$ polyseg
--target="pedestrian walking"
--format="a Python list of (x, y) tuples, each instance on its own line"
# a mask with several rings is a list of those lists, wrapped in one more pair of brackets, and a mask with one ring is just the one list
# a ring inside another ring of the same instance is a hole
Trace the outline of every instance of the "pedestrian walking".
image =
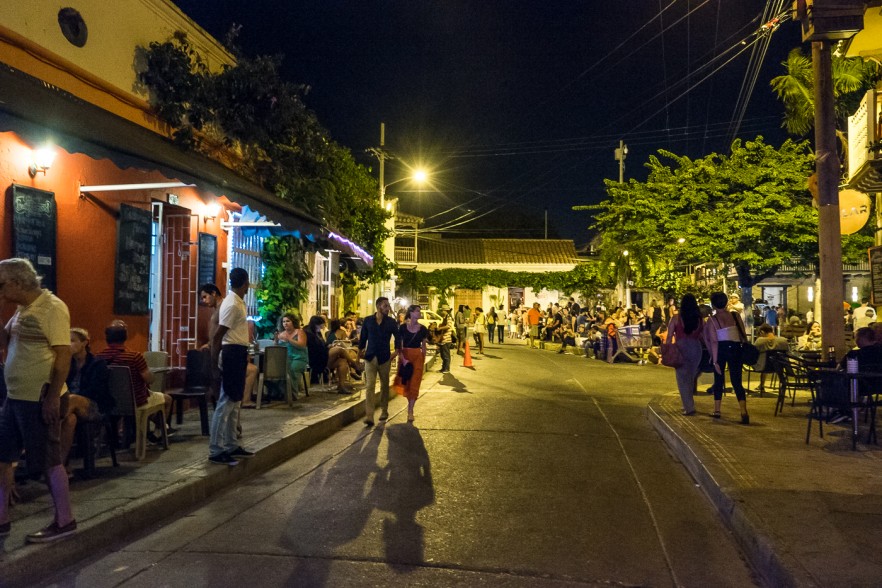
[(255, 454), (243, 448), (237, 440), (236, 428), (239, 421), (239, 412), (244, 393), (247, 370), (249, 338), (247, 319), (247, 311), (244, 299), (249, 287), (248, 273), (245, 269), (237, 267), (230, 272), (230, 288), (220, 307), (218, 317), (218, 326), (211, 341), (211, 355), (212, 365), (220, 367), (220, 396), (212, 416), (210, 431), (209, 462), (216, 464), (233, 466), (238, 464), (237, 458), (249, 458)]
[(489, 312), (485, 315), (488, 342), (492, 344), (494, 341), (498, 319), (496, 312), (495, 307), (491, 306)]
[(442, 362), (440, 373), (450, 373), (450, 362), (451, 358), (450, 351), (452, 344), (452, 327), (449, 310), (442, 309), (442, 313), (443, 319), (436, 332), (438, 339), (437, 346)]
[(400, 325), (399, 332), (401, 343), (401, 352), (399, 356), (399, 367), (395, 382), (396, 390), (407, 398), (408, 403), (407, 422), (414, 422), (414, 406), (419, 394), (419, 390), (424, 370), (428, 333), (427, 328), (418, 322), (421, 317), (421, 306), (412, 304), (407, 310), (404, 324)]
[(503, 345), (504, 341), (504, 335), (507, 327), (509, 323), (509, 316), (504, 310), (504, 306), (499, 306), (499, 310), (497, 314), (498, 318), (497, 327), (498, 343)]
[(71, 359), (69, 311), (66, 304), (48, 290), (41, 287), (40, 279), (29, 260), (17, 258), (0, 261), (0, 303), (10, 302), (19, 306), (10, 320), (0, 331), (0, 354), (6, 353), (4, 376), (8, 396), (0, 413), (0, 538), (7, 536), (11, 530), (9, 507), (13, 475), (12, 466), (26, 450), (29, 475), (44, 475), (53, 501), (54, 517), (53, 522), (41, 530), (27, 535), (26, 540), (32, 543), (51, 542), (73, 534), (78, 527), (72, 512), (67, 473), (62, 462), (61, 439), (61, 418), (68, 413), (66, 378), (69, 372)]
[(474, 321), (474, 332), (476, 341), (478, 345), (478, 353), (483, 355), (484, 351), (484, 337), (488, 330), (487, 319), (481, 307), (476, 307), (476, 313)]
[(539, 326), (541, 318), (540, 305), (537, 301), (525, 315), (525, 319), (528, 332), (530, 347), (535, 349), (535, 340), (539, 335)]
[(460, 304), (454, 318), (454, 326), (456, 330), (457, 344), (457, 353), (461, 353), (466, 341), (468, 321), (466, 317), (466, 313), (470, 307)]
[(694, 395), (702, 356), (703, 336), (703, 325), (697, 301), (694, 295), (688, 293), (683, 296), (680, 306), (680, 312), (671, 320), (667, 330), (666, 343), (675, 345), (681, 359), (681, 364), (675, 368), (678, 389), (683, 407), (682, 414), (689, 416), (695, 413)]
[(379, 420), (384, 421), (388, 419), (389, 379), (392, 355), (389, 344), (394, 337), (395, 356), (399, 354), (401, 346), (400, 332), (397, 322), (389, 316), (392, 308), (387, 297), (381, 297), (376, 300), (374, 316), (366, 318), (363, 324), (359, 344), (359, 358), (364, 360), (366, 388), (365, 393), (365, 424), (369, 427), (374, 425), (376, 379), (380, 378), (380, 403), (381, 414)]
[(741, 354), (741, 344), (744, 340), (744, 327), (740, 314), (736, 311), (725, 311), (729, 300), (725, 293), (717, 292), (711, 295), (711, 304), (715, 312), (706, 322), (704, 332), (706, 342), (712, 357), (714, 368), (714, 382), (713, 386), (714, 406), (713, 418), (721, 418), (721, 402), (725, 379), (725, 370), (728, 365), (730, 380), (740, 407), (742, 424), (750, 424), (746, 404), (746, 396), (742, 381), (743, 360)]

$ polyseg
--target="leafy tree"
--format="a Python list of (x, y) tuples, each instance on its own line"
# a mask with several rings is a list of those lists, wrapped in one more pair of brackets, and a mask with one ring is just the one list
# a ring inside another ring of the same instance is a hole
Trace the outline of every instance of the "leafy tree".
[(226, 163), (242, 174), (273, 191), (278, 197), (291, 202), (324, 221), (326, 225), (361, 244), (374, 258), (374, 270), (363, 277), (375, 282), (389, 276), (393, 264), (383, 255), (383, 241), (389, 235), (384, 223), (389, 214), (380, 207), (377, 199), (378, 185), (367, 168), (355, 162), (349, 150), (333, 141), (303, 101), (309, 87), (285, 82), (279, 75), (280, 57), (261, 56), (250, 59), (239, 54), (238, 62), (216, 74), (209, 72), (183, 33), (176, 33), (169, 42), (150, 44), (146, 54), (147, 70), (141, 74), (141, 81), (150, 89), (151, 102), (158, 116), (174, 128), (174, 138), (182, 146), (199, 150)]
[(262, 256), (265, 268), (256, 296), (261, 313), (260, 319), (255, 324), (259, 337), (263, 338), (274, 333), (279, 318), (286, 312), (293, 312), (299, 315), (299, 305), (308, 299), (307, 283), (312, 274), (305, 260), (305, 251), (299, 240), (291, 236), (269, 237), (264, 242)]
[(774, 274), (781, 265), (795, 259), (812, 260), (817, 251), (817, 215), (806, 187), (806, 180), (812, 169), (812, 159), (807, 144), (788, 140), (777, 150), (759, 137), (751, 142), (733, 141), (729, 155), (711, 154), (695, 160), (662, 150), (646, 164), (650, 174), (644, 183), (631, 178), (627, 184), (606, 181), (609, 198), (598, 205), (583, 207), (595, 211), (595, 227), (601, 234), (601, 258), (612, 259), (627, 249), (632, 260), (647, 260), (659, 268), (698, 262), (719, 262), (735, 267), (746, 298), (753, 284)]
[[(786, 70), (786, 74), (771, 79), (772, 89), (783, 103), (785, 108), (783, 127), (790, 133), (796, 136), (806, 136), (814, 126), (814, 78), (811, 58), (804, 55), (800, 48), (794, 48), (782, 64)], [(871, 60), (838, 56), (834, 53), (832, 61), (832, 72), (837, 134), (844, 152), (848, 149), (845, 135), (848, 117), (856, 110), (866, 91), (873, 88), (882, 74), (879, 64)]]

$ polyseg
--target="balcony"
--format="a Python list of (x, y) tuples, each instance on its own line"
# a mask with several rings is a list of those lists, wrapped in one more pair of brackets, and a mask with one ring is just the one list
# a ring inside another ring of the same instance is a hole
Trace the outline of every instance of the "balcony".
[(395, 262), (399, 264), (416, 264), (417, 258), (416, 247), (404, 247), (396, 246), (394, 251), (395, 257)]
[(849, 187), (868, 193), (882, 191), (882, 90), (869, 90), (865, 96), (856, 112), (849, 117), (848, 128), (848, 183)]

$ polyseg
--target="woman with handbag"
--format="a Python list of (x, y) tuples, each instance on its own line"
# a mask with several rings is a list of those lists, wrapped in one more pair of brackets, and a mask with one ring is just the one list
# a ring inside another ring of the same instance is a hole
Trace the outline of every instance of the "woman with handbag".
[(742, 353), (742, 346), (747, 342), (743, 323), (738, 312), (727, 312), (728, 297), (725, 293), (715, 292), (710, 298), (714, 313), (705, 324), (705, 337), (714, 365), (714, 412), (710, 415), (715, 418), (721, 418), (721, 402), (725, 379), (724, 372), (727, 365), (729, 369), (730, 380), (740, 407), (742, 424), (750, 424), (749, 416), (747, 411), (745, 390), (742, 384), (742, 372), (744, 359)]
[(680, 312), (672, 318), (668, 326), (666, 340), (662, 350), (662, 363), (675, 368), (678, 389), (683, 406), (682, 415), (689, 416), (695, 414), (694, 394), (702, 356), (703, 336), (702, 320), (695, 296), (687, 293), (683, 296), (680, 306)]
[(408, 402), (407, 422), (414, 422), (414, 405), (419, 396), (419, 391), (424, 369), (427, 347), (428, 329), (418, 322), (421, 317), (421, 306), (412, 304), (407, 310), (405, 316), (405, 321), (399, 328), (402, 345), (399, 357), (399, 363), (397, 375), (393, 384), (393, 389), (398, 393), (406, 397)]

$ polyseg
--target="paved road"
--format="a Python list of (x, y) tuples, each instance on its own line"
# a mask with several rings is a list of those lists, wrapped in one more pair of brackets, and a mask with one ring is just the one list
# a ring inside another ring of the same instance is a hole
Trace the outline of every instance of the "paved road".
[(417, 406), (415, 427), (406, 423), (400, 411), (383, 427), (369, 429), (355, 424), (274, 470), (222, 494), (204, 506), (157, 527), (136, 540), (59, 575), (54, 581), (57, 585), (106, 586), (378, 586), (392, 582), (409, 586), (558, 586), (597, 585), (684, 586), (752, 586), (756, 582), (730, 536), (686, 471), (673, 459), (645, 419), (644, 408), (651, 397), (675, 387), (671, 371), (653, 366), (615, 365), (508, 345), (489, 348), (472, 371), (458, 366), (441, 380), (432, 375)]

